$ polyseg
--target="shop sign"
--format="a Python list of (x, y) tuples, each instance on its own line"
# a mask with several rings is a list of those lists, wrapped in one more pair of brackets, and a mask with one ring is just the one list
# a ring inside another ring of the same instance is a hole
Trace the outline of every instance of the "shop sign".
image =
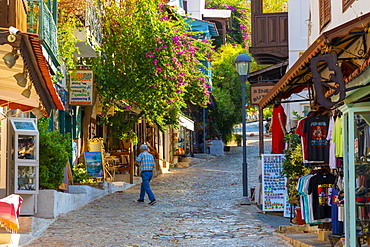
[(265, 95), (267, 95), (269, 92), (275, 85), (271, 83), (260, 83), (262, 82), (250, 85), (250, 104), (253, 105), (258, 105), (259, 103)]
[(92, 100), (93, 88), (93, 74), (92, 70), (77, 70), (76, 72), (71, 75), (70, 83), (69, 98), (69, 104), (72, 105), (91, 105), (93, 104)]

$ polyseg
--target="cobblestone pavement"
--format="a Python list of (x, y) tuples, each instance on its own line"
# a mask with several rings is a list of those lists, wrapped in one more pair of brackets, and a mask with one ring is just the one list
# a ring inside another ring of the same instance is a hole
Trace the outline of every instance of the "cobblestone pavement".
[[(277, 235), (274, 228), (265, 224), (258, 220), (253, 215), (256, 211), (256, 205), (241, 205), (242, 197), (242, 182), (241, 173), (242, 147), (232, 147), (231, 151), (222, 156), (200, 155), (193, 159), (193, 163), (189, 168), (173, 169), (168, 173), (160, 175), (150, 183), (158, 203), (152, 206), (148, 205), (148, 199), (143, 203), (135, 202), (138, 198), (140, 186), (136, 185), (124, 191), (114, 193), (93, 201), (78, 209), (62, 215), (45, 231), (36, 239), (27, 246), (138, 246), (257, 246), (291, 246)], [(247, 141), (251, 145), (247, 148), (251, 185), (257, 181), (256, 160), (258, 153), (258, 137)]]

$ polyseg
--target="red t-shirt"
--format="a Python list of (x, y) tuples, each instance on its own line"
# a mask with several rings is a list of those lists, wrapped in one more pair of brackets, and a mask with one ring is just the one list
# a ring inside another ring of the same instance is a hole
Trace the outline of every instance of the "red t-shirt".
[(284, 149), (284, 138), (285, 132), (282, 130), (285, 129), (286, 121), (286, 116), (283, 107), (279, 104), (278, 106), (273, 108), (272, 123), (271, 130), (272, 128), (272, 152), (276, 154), (282, 154)]
[(304, 160), (308, 160), (307, 155), (307, 135), (303, 131), (304, 122), (307, 117), (303, 118), (304, 119), (299, 120), (295, 133), (299, 135), (302, 139), (301, 138), (302, 148), (303, 156)]

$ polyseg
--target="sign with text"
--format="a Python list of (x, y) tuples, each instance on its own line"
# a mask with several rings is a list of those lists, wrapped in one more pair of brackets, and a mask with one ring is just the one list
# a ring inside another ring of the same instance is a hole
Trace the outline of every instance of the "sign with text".
[(69, 104), (72, 105), (91, 105), (93, 104), (92, 100), (93, 86), (93, 72), (90, 70), (77, 70), (76, 72), (71, 75), (70, 83), (69, 100)]
[(286, 179), (282, 174), (282, 164), (285, 158), (284, 154), (262, 154), (262, 189), (262, 211), (283, 211), (286, 207), (287, 200), (286, 198), (287, 194)]
[(251, 105), (258, 105), (259, 103), (262, 99), (275, 85), (271, 83), (261, 83), (261, 82), (259, 83), (250, 85), (250, 101)]

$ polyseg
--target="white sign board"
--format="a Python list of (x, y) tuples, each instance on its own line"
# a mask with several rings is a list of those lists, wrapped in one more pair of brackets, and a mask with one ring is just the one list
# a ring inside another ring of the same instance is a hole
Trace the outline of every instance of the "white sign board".
[(72, 105), (91, 105), (93, 104), (92, 100), (93, 88), (93, 72), (90, 70), (77, 70), (73, 75), (72, 73), (70, 81), (69, 100), (69, 104)]
[(262, 201), (263, 211), (284, 211), (286, 200), (287, 191), (286, 184), (286, 178), (282, 174), (282, 163), (285, 158), (283, 154), (262, 154), (262, 180), (263, 192)]

